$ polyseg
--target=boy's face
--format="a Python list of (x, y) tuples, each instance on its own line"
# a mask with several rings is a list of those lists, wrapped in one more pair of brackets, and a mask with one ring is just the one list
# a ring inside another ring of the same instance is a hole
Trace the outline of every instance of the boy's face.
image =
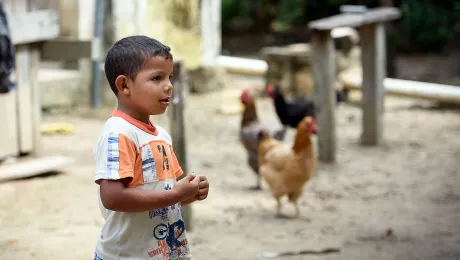
[(172, 89), (173, 87), (170, 80), (173, 72), (173, 61), (171, 57), (167, 59), (161, 56), (154, 56), (145, 62), (144, 66), (133, 79), (127, 79), (128, 90), (122, 91), (126, 95), (129, 100), (129, 106), (135, 111), (140, 114), (147, 115), (159, 115), (165, 112), (171, 100)]

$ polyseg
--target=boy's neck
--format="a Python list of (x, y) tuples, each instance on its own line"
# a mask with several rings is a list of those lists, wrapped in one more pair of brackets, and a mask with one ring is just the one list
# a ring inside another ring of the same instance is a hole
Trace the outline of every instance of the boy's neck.
[(149, 121), (150, 115), (143, 114), (128, 108), (127, 107), (120, 104), (119, 104), (117, 108), (117, 110), (118, 110), (124, 113), (137, 120), (150, 125), (150, 119)]

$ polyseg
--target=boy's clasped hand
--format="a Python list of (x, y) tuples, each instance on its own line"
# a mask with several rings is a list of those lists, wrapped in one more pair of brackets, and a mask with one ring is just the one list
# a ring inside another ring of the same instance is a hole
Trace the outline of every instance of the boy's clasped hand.
[(205, 176), (196, 176), (193, 174), (189, 174), (177, 182), (173, 190), (175, 190), (183, 200), (195, 199), (196, 200), (202, 200), (206, 199), (208, 194), (209, 188), (209, 182)]

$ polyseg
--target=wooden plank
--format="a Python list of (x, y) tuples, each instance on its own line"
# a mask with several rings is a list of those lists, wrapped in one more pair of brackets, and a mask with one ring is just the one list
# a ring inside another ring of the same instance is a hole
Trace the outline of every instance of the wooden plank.
[(12, 40), (14, 44), (25, 44), (35, 42), (44, 41), (58, 37), (60, 32), (59, 23), (59, 17), (57, 12), (53, 10), (43, 10), (27, 12), (24, 10), (19, 11), (16, 5), (14, 13), (8, 11), (7, 16)]
[(32, 99), (31, 86), (33, 79), (30, 74), (31, 60), (30, 49), (30, 45), (20, 45), (16, 47), (16, 72), (17, 94), (18, 123), (19, 145), (19, 149), (21, 153), (30, 153), (33, 149), (33, 130), (32, 108), (31, 103)]
[(39, 44), (32, 44), (30, 52), (30, 70), (29, 70), (31, 82), (30, 81), (31, 99), (31, 105), (30, 105), (32, 117), (32, 126), (31, 130), (32, 134), (33, 146), (32, 154), (38, 156), (41, 152), (41, 129), (42, 109), (40, 95), (41, 97), (40, 89), (40, 85), (38, 79), (38, 75), (40, 67), (40, 48)]
[(297, 58), (306, 62), (309, 62), (311, 57), (311, 48), (310, 44), (306, 43), (300, 43), (296, 44), (292, 44), (284, 46), (264, 47), (261, 51), (262, 55), (267, 58), (274, 57), (293, 58)]
[(0, 182), (4, 182), (10, 180), (30, 177), (50, 172), (55, 171), (68, 164), (72, 163), (74, 160), (71, 158), (63, 156), (50, 156), (36, 159), (28, 159), (24, 161), (9, 163), (4, 165), (0, 165)]
[(376, 23), (381, 23), (399, 19), (401, 15), (400, 11), (396, 8), (388, 7), (380, 7), (378, 8), (370, 9), (369, 11), (362, 13), (357, 14), (345, 13), (321, 19), (313, 21), (308, 24), (309, 29), (316, 30), (325, 30), (329, 31), (337, 27), (358, 27), (369, 24)]
[[(186, 69), (182, 60), (174, 62), (173, 92), (172, 97), (172, 105), (169, 112), (170, 112), (171, 118), (170, 125), (173, 148), (179, 163), (185, 173), (189, 173), (188, 167), (187, 152), (184, 109), (185, 109), (185, 99), (187, 88), (187, 84), (185, 80), (186, 76)], [(191, 205), (182, 206), (182, 215), (186, 228), (188, 231), (192, 230), (192, 212)]]
[(4, 94), (0, 94), (0, 121), (4, 123), (4, 127), (0, 127), (0, 160), (10, 156), (14, 156), (18, 155), (19, 148), (18, 131), (18, 126), (17, 122), (18, 118), (17, 111), (17, 101), (16, 97), (18, 91), (14, 90), (8, 93)]
[(383, 129), (382, 124), (383, 103), (384, 95), (383, 81), (386, 76), (386, 50), (385, 29), (384, 24), (373, 24), (360, 27), (360, 35), (362, 43), (362, 61), (363, 73), (362, 96), (362, 128), (361, 143), (364, 145), (377, 145), (381, 142)]
[(77, 61), (81, 58), (91, 58), (91, 40), (80, 40), (75, 37), (59, 37), (61, 38), (54, 39), (47, 41), (43, 44), (41, 60), (60, 61), (64, 60), (69, 61)]
[(333, 40), (330, 35), (330, 31), (314, 31), (312, 35), (312, 59), (313, 57), (312, 68), (315, 85), (315, 102), (317, 106), (317, 120), (319, 129), (318, 134), (319, 160), (326, 162), (335, 162), (336, 156), (335, 103), (336, 103), (334, 83), (336, 78), (335, 65), (335, 52)]

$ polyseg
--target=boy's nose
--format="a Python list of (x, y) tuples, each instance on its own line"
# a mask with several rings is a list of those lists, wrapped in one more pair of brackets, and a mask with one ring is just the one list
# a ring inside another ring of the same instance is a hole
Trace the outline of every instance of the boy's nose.
[(172, 91), (173, 86), (170, 81), (164, 88), (165, 92), (169, 93), (173, 92)]

